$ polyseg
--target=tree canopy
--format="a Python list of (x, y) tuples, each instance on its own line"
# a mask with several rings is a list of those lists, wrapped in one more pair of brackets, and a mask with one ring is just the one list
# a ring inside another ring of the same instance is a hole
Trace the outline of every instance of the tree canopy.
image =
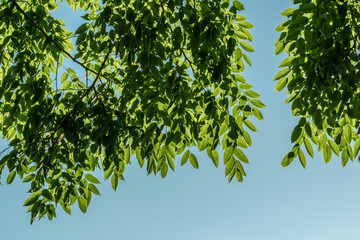
[[(46, 215), (52, 220), (58, 204), (69, 214), (75, 201), (85, 213), (93, 194), (100, 195), (96, 185), (100, 182), (91, 172), (101, 168), (106, 179), (110, 179), (114, 191), (123, 176), (126, 166), (136, 159), (148, 174), (160, 174), (164, 179), (169, 169), (174, 171), (176, 155), (181, 155), (181, 166), (189, 161), (194, 168), (200, 167), (193, 149), (205, 151), (216, 167), (223, 158), (225, 174), (230, 182), (234, 177), (241, 182), (246, 174), (242, 164), (250, 162), (242, 150), (252, 145), (249, 131), (257, 132), (253, 119), (263, 120), (261, 109), (265, 106), (241, 73), (245, 70), (245, 64), (252, 65), (247, 53), (255, 50), (249, 43), (254, 41), (249, 30), (254, 26), (239, 12), (245, 9), (240, 1), (121, 0), (97, 0), (66, 1), (74, 10), (81, 8), (85, 22), (74, 33), (66, 29), (63, 19), (55, 19), (51, 14), (58, 6), (55, 0), (32, 0), (24, 1), (9, 0), (0, 2), (0, 122), (2, 135), (9, 143), (0, 161), (0, 171), (9, 170), (6, 181), (9, 185), (17, 175), (25, 182), (31, 182), (30, 196), (24, 203), (31, 213), (31, 222)], [(355, 158), (360, 148), (359, 127), (360, 120), (359, 55), (359, 29), (360, 13), (358, 1), (293, 0), (296, 8), (290, 8), (281, 14), (289, 19), (275, 29), (281, 33), (275, 45), (275, 55), (284, 51), (290, 56), (279, 64), (283, 69), (275, 76), (277, 92), (287, 87), (289, 98), (285, 101), (292, 104), (293, 116), (301, 117), (291, 136), (294, 147), (283, 159), (282, 166), (288, 166), (296, 156), (305, 168), (306, 162), (302, 144), (311, 157), (314, 153), (313, 145), (317, 145), (326, 162), (330, 161), (333, 152), (341, 157), (343, 165)], [(85, 79), (71, 68), (62, 64), (65, 57), (86, 71)], [(76, 38), (75, 50), (70, 38)], [(221, 146), (222, 158), (217, 146)]]

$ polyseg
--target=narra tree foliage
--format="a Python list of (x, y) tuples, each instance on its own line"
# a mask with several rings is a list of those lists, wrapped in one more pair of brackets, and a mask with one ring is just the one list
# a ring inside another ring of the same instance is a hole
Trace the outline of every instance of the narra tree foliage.
[[(253, 27), (240, 12), (245, 8), (239, 1), (193, 0), (105, 0), (101, 2), (94, 0), (65, 0), (74, 10), (81, 8), (85, 22), (74, 33), (66, 29), (63, 19), (55, 19), (51, 14), (58, 6), (55, 0), (0, 1), (0, 120), (2, 136), (9, 142), (0, 159), (0, 171), (9, 170), (6, 182), (11, 184), (16, 176), (31, 184), (29, 197), (24, 203), (31, 215), (31, 223), (36, 217), (53, 219), (58, 204), (70, 215), (72, 205), (77, 202), (81, 210), (85, 213), (93, 194), (100, 195), (96, 185), (100, 181), (90, 173), (100, 168), (115, 190), (124, 173), (126, 166), (135, 160), (150, 174), (158, 173), (164, 178), (169, 169), (174, 170), (176, 156), (181, 155), (181, 165), (189, 162), (195, 168), (200, 167), (194, 149), (205, 152), (217, 167), (220, 148), (228, 180), (235, 178), (241, 182), (246, 175), (242, 165), (249, 162), (243, 150), (253, 144), (249, 132), (257, 130), (252, 122), (253, 118), (264, 119), (259, 109), (265, 106), (241, 74), (251, 62), (246, 53), (255, 51), (250, 44), (253, 40), (249, 30)], [(302, 144), (312, 157), (314, 144), (323, 150), (325, 162), (329, 161), (333, 152), (341, 157), (344, 165), (356, 156), (360, 145), (358, 129), (360, 117), (359, 83), (359, 3), (355, 1), (294, 0), (295, 7), (281, 13), (289, 19), (276, 28), (282, 33), (276, 43), (276, 55), (284, 51), (289, 55), (280, 65), (283, 69), (275, 76), (277, 92), (287, 87), (290, 96), (286, 102), (292, 103), (293, 115), (301, 117), (291, 136), (294, 147), (284, 158), (282, 165), (287, 167), (297, 156), (305, 168), (305, 157)], [(75, 67), (85, 71), (85, 77), (74, 71)]]
[(305, 169), (306, 164), (305, 155), (301, 148), (303, 144), (310, 157), (314, 156), (313, 144), (318, 147), (318, 151), (322, 151), (325, 162), (329, 162), (333, 153), (341, 158), (344, 167), (350, 159), (354, 160), (359, 151), (360, 145), (359, 129), (360, 125), (360, 51), (360, 5), (358, 0), (334, 0), (330, 1), (324, 0), (295, 0), (294, 3), (298, 4), (298, 8), (290, 8), (281, 14), (290, 18), (275, 29), (281, 33), (276, 43), (275, 55), (284, 51), (290, 56), (282, 61), (280, 65), (283, 69), (275, 76), (277, 92), (281, 90), (286, 86), (289, 96), (285, 103), (292, 103), (292, 115), (301, 117), (298, 124), (294, 129), (291, 136), (291, 140), (294, 144), (293, 148), (283, 159), (282, 166), (288, 166), (297, 156)]
[[(56, 0), (46, 0), (10, 1), (2, 1), (0, 11), (1, 87), (0, 118), (2, 135), (9, 141), (9, 148), (0, 160), (1, 171), (7, 166), (10, 172), (6, 181), (11, 183), (16, 175), (26, 182), (31, 182), (30, 195), (24, 204), (31, 213), (31, 221), (46, 215), (51, 219), (55, 214), (55, 206), (60, 205), (66, 212), (71, 213), (70, 206), (77, 202), (81, 210), (85, 212), (93, 194), (100, 195), (96, 185), (100, 181), (90, 173), (98, 168), (104, 171), (105, 179), (110, 178), (114, 191), (133, 155), (149, 174), (158, 173), (164, 178), (169, 169), (174, 170), (176, 156), (182, 154), (181, 165), (189, 161), (193, 167), (198, 168), (198, 159), (192, 151), (194, 147), (206, 152), (215, 165), (219, 164), (218, 146), (222, 145), (224, 162), (229, 182), (235, 177), (240, 182), (246, 175), (242, 165), (249, 162), (242, 150), (252, 144), (248, 130), (257, 131), (250, 119), (252, 115), (259, 119), (263, 118), (259, 109), (265, 106), (240, 73), (244, 71), (245, 63), (252, 65), (246, 53), (255, 51), (249, 43), (253, 39), (248, 29), (254, 27), (238, 12), (244, 9), (241, 2), (220, 1), (140, 0), (77, 1), (67, 0), (67, 4), (84, 11), (82, 18), (86, 21), (73, 33), (66, 29), (63, 20), (54, 18), (50, 13), (58, 7)], [(64, 58), (68, 58), (74, 65), (79, 65), (86, 73), (86, 81), (71, 68), (66, 66), (63, 74), (59, 74)], [(77, 38), (73, 55), (72, 37)]]

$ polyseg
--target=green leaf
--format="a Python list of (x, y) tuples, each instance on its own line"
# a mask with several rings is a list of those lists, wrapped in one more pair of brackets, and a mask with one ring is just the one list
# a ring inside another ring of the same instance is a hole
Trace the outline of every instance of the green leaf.
[(242, 3), (238, 1), (235, 0), (233, 3), (233, 5), (236, 9), (240, 11), (244, 10), (244, 7)]
[(287, 68), (283, 69), (276, 74), (274, 80), (278, 80), (288, 75), (291, 70), (290, 68)]
[(250, 102), (255, 106), (259, 108), (264, 108), (267, 106), (263, 104), (260, 100), (256, 99), (251, 99)]
[(71, 86), (71, 82), (70, 81), (66, 81), (62, 84), (61, 88), (62, 90), (66, 90)]
[(225, 165), (229, 159), (233, 156), (234, 150), (233, 146), (230, 146), (226, 148), (223, 155), (223, 161)]
[(190, 162), (194, 168), (198, 169), (199, 167), (198, 162), (196, 156), (192, 153), (191, 153), (189, 158), (190, 160)]
[(52, 195), (48, 189), (43, 189), (41, 194), (42, 194), (43, 197), (47, 198), (47, 199), (52, 201), (53, 200), (53, 196)]
[(240, 41), (239, 44), (240, 42), (241, 47), (245, 50), (249, 52), (255, 52), (255, 49), (249, 44), (245, 42)]
[(35, 176), (35, 174), (30, 174), (24, 178), (23, 181), (24, 182), (29, 182), (33, 180)]
[(239, 21), (238, 24), (240, 26), (247, 29), (250, 29), (254, 27), (254, 25), (245, 21)]
[(298, 155), (300, 162), (305, 170), (306, 167), (306, 160), (304, 152), (299, 148)]
[(29, 206), (36, 202), (40, 195), (41, 195), (42, 191), (40, 190), (37, 191), (30, 196), (24, 203), (23, 206)]
[(87, 200), (80, 196), (78, 196), (77, 199), (80, 210), (84, 213), (86, 213), (87, 207), (88, 207), (87, 202)]
[(276, 47), (275, 51), (275, 55), (278, 55), (283, 52), (284, 48), (284, 43), (279, 43)]
[(331, 160), (332, 155), (332, 151), (330, 146), (328, 145), (326, 145), (323, 150), (323, 154), (324, 160), (326, 164)]
[(116, 174), (113, 174), (111, 178), (111, 184), (114, 191), (116, 191), (118, 184), (118, 176), (117, 178)]
[(161, 167), (161, 177), (164, 178), (166, 177), (168, 170), (168, 164), (164, 163), (163, 163)]
[(85, 39), (87, 35), (84, 31), (83, 33), (82, 33), (78, 36), (75, 44), (78, 45), (85, 40)]
[(183, 166), (188, 160), (190, 155), (190, 151), (188, 149), (183, 155), (181, 161), (181, 166)]
[(58, 3), (57, 5), (56, 0), (50, 0), (48, 3), (48, 7), (49, 11), (53, 11), (57, 9), (58, 7)]
[(92, 193), (93, 193), (97, 195), (101, 195), (99, 191), (95, 185), (91, 183), (88, 185), (88, 187)]
[(254, 132), (257, 132), (257, 130), (255, 126), (254, 125), (250, 120), (246, 119), (245, 121), (244, 119), (244, 124), (251, 130)]
[(61, 79), (61, 83), (65, 82), (67, 79), (69, 75), (67, 72), (64, 72), (62, 75)]
[(291, 57), (288, 57), (281, 62), (279, 66), (279, 67), (283, 67), (282, 68), (290, 66), (295, 57), (293, 56), (289, 56)]
[(343, 149), (341, 156), (342, 162), (342, 166), (345, 167), (348, 162), (349, 158), (349, 155), (346, 149), (344, 151)]
[(207, 150), (207, 153), (210, 158), (213, 162), (216, 168), (217, 166), (218, 168), (219, 162), (219, 155), (217, 150), (215, 149), (216, 150), (211, 150), (209, 147)]
[(328, 139), (328, 143), (334, 153), (338, 156), (340, 156), (340, 151), (338, 146), (332, 139)]
[(290, 153), (286, 154), (281, 163), (282, 168), (283, 167), (286, 167), (290, 165), (294, 159), (295, 157), (294, 153), (292, 152), (288, 152)]
[(349, 144), (350, 144), (352, 140), (352, 130), (350, 125), (348, 124), (346, 124), (343, 130), (344, 132), (343, 131), (345, 139)]
[(12, 173), (11, 171), (7, 177), (7, 184), (11, 184), (14, 180), (16, 175), (16, 171), (12, 171)]
[(286, 17), (292, 15), (293, 13), (296, 9), (297, 8), (292, 7), (290, 8), (289, 8), (283, 12), (282, 11), (281, 15)]
[(358, 139), (357, 139), (354, 145), (353, 150), (354, 157), (356, 157), (358, 155), (360, 147), (360, 138)]
[(291, 138), (291, 142), (293, 143), (297, 141), (300, 137), (302, 134), (303, 128), (298, 125), (298, 126), (295, 127), (292, 132)]
[(254, 115), (258, 120), (262, 121), (264, 118), (261, 112), (258, 108), (253, 108), (252, 110), (254, 114)]
[(126, 164), (130, 163), (130, 146), (126, 147), (126, 148), (124, 152), (124, 160)]
[(84, 32), (88, 30), (90, 26), (90, 25), (89, 23), (85, 23), (81, 25), (80, 25), (76, 31), (75, 30), (75, 34), (79, 34)]
[(167, 160), (170, 167), (173, 172), (175, 169), (174, 162), (173, 158), (171, 158), (167, 157)]
[(245, 163), (249, 163), (249, 161), (245, 154), (243, 152), (240, 148), (235, 148), (234, 153), (237, 158), (241, 161)]
[(284, 89), (287, 83), (287, 79), (289, 78), (285, 77), (282, 77), (284, 78), (279, 79), (276, 84), (275, 89), (277, 92), (278, 92)]
[(243, 134), (244, 139), (249, 146), (253, 145), (252, 144), (252, 141), (250, 136), (248, 132), (244, 131)]
[(306, 149), (309, 155), (313, 158), (314, 153), (312, 145), (310, 141), (306, 138), (304, 138), (304, 141)]
[(99, 184), (100, 184), (100, 181), (95, 177), (90, 174), (86, 174), (85, 177), (86, 179), (92, 183)]
[(235, 32), (235, 34), (239, 39), (248, 40), (249, 39), (247, 35), (243, 32), (240, 30), (239, 30)]
[(245, 94), (250, 97), (253, 98), (258, 98), (261, 96), (259, 94), (251, 90), (247, 90), (246, 92), (245, 90)]

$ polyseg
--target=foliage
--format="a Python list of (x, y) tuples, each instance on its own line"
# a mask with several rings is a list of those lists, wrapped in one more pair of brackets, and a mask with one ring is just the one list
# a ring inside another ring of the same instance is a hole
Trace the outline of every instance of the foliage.
[(284, 51), (289, 55), (280, 65), (283, 69), (275, 76), (277, 92), (287, 87), (289, 96), (286, 102), (292, 104), (292, 115), (301, 117), (298, 124), (294, 129), (291, 136), (291, 140), (294, 144), (293, 148), (283, 159), (282, 166), (288, 166), (297, 156), (305, 169), (306, 163), (305, 156), (301, 148), (303, 144), (312, 158), (314, 153), (312, 143), (318, 146), (318, 151), (323, 151), (323, 156), (326, 163), (330, 161), (333, 153), (341, 157), (342, 165), (346, 165), (349, 159), (353, 160), (357, 156), (360, 146), (359, 128), (360, 124), (360, 57), (359, 53), (360, 45), (360, 16), (359, 1), (334, 0), (330, 1), (320, 0), (294, 0), (299, 8), (290, 8), (281, 14), (290, 18), (278, 26), (276, 30), (282, 32), (276, 43), (275, 55)]
[[(9, 142), (9, 147), (0, 161), (1, 173), (7, 166), (9, 173), (6, 183), (11, 183), (17, 175), (25, 182), (31, 183), (30, 196), (24, 203), (31, 215), (31, 222), (46, 215), (51, 219), (55, 216), (55, 207), (59, 204), (67, 213), (71, 213), (70, 206), (77, 202), (81, 210), (85, 213), (93, 194), (100, 195), (96, 185), (100, 181), (90, 173), (102, 168), (106, 179), (110, 178), (115, 191), (119, 180), (124, 180), (123, 174), (133, 154), (141, 167), (145, 166), (147, 173), (160, 173), (165, 178), (169, 168), (173, 170), (176, 156), (182, 154), (181, 166), (189, 160), (193, 167), (198, 168), (199, 163), (194, 153), (190, 152), (190, 146), (197, 146), (200, 152), (205, 150), (215, 165), (219, 165), (219, 154), (216, 146), (222, 145), (224, 162), (229, 182), (235, 177), (241, 182), (245, 174), (242, 164), (249, 162), (242, 150), (252, 144), (248, 130), (257, 131), (254, 125), (249, 119), (253, 114), (259, 120), (264, 119), (259, 109), (265, 107), (240, 73), (244, 71), (246, 61), (251, 66), (251, 62), (245, 53), (255, 51), (249, 43), (253, 39), (248, 29), (254, 27), (238, 12), (244, 9), (241, 2), (227, 0), (223, 1), (137, 0), (103, 0), (102, 4), (95, 0), (65, 1), (75, 9), (80, 8), (84, 12), (83, 19), (87, 21), (73, 33), (66, 29), (63, 19), (54, 19), (50, 13), (58, 7), (56, 0), (30, 0), (24, 1), (8, 0), (0, 2), (0, 100), (0, 117), (1, 133)], [(86, 82), (72, 69), (63, 66), (64, 57), (81, 66), (86, 72)], [(76, 37), (76, 52), (71, 41), (71, 37)], [(60, 77), (60, 69), (62, 65), (66, 70)]]
[[(31, 213), (31, 222), (46, 215), (52, 220), (57, 204), (70, 214), (72, 205), (76, 202), (85, 213), (93, 194), (101, 195), (95, 184), (101, 183), (91, 173), (98, 169), (104, 171), (105, 179), (111, 179), (111, 185), (115, 191), (119, 180), (124, 180), (123, 174), (127, 165), (136, 158), (141, 168), (145, 166), (147, 173), (160, 174), (164, 179), (169, 169), (174, 170), (176, 156), (181, 155), (181, 166), (189, 162), (195, 168), (199, 168), (199, 162), (191, 147), (195, 146), (201, 151), (205, 150), (215, 166), (219, 165), (218, 145), (222, 146), (225, 173), (230, 182), (234, 177), (241, 182), (246, 175), (241, 163), (250, 163), (242, 149), (251, 147), (252, 141), (248, 130), (257, 131), (250, 116), (263, 120), (260, 108), (266, 107), (241, 74), (247, 64), (252, 65), (246, 53), (255, 51), (250, 43), (253, 39), (249, 31), (253, 26), (238, 12), (245, 9), (240, 1), (120, 0), (105, 0), (100, 4), (97, 0), (66, 1), (75, 11), (78, 7), (85, 13), (82, 17), (86, 22), (73, 33), (65, 28), (64, 20), (53, 18), (50, 12), (58, 7), (56, 0), (32, 0), (24, 1), (8, 0), (0, 2), (0, 120), (2, 136), (10, 143), (0, 161), (0, 171), (9, 170), (6, 181), (9, 185), (18, 176), (25, 182), (31, 183), (30, 196), (24, 203)], [(341, 157), (343, 166), (356, 157), (360, 147), (359, 32), (360, 11), (358, 0), (293, 0), (295, 6), (282, 13), (288, 19), (275, 29), (281, 33), (275, 45), (275, 54), (286, 52), (289, 56), (279, 64), (282, 69), (275, 77), (277, 92), (287, 88), (289, 96), (285, 103), (292, 103), (292, 114), (300, 119), (291, 136), (294, 147), (282, 160), (282, 166), (288, 166), (297, 156), (305, 169), (306, 162), (303, 144), (310, 157), (314, 155), (314, 144), (323, 152), (325, 163), (329, 162), (333, 153)], [(63, 65), (64, 56), (87, 72), (85, 81), (74, 70)], [(69, 39), (76, 37), (76, 51)]]

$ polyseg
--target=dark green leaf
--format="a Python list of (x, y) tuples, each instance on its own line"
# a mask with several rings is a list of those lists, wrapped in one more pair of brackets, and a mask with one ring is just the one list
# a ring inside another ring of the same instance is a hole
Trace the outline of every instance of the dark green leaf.
[(189, 158), (190, 160), (190, 162), (194, 168), (198, 169), (199, 167), (198, 162), (196, 156), (192, 153), (191, 153)]
[(6, 180), (7, 184), (11, 184), (13, 181), (16, 175), (16, 171), (12, 171), (12, 173), (11, 171), (7, 177), (7, 182)]

